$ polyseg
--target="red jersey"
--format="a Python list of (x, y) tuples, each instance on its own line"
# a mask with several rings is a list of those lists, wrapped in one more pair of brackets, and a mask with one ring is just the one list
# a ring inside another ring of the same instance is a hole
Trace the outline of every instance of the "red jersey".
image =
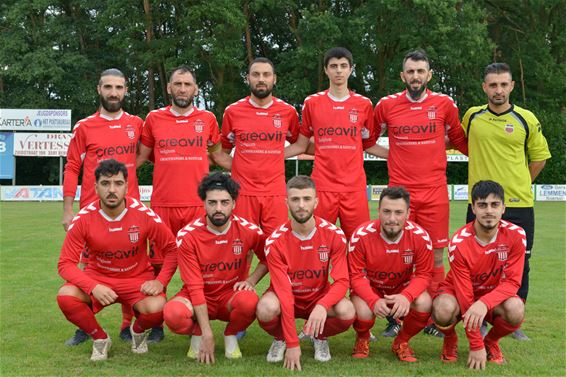
[(373, 123), (372, 104), (368, 98), (352, 92), (344, 100), (338, 100), (332, 97), (327, 90), (311, 95), (305, 99), (302, 112), (302, 121), (300, 132), (308, 138), (314, 135), (315, 157), (312, 177), (319, 191), (343, 192), (366, 190), (366, 177), (363, 164), (363, 151), (375, 144), (376, 140)]
[[(58, 265), (59, 274), (64, 279), (77, 286), (86, 293), (90, 294), (93, 288), (98, 284), (95, 279), (97, 275), (120, 279), (142, 276), (147, 273), (149, 281), (153, 279), (153, 268), (150, 263), (147, 250), (147, 243), (148, 239), (156, 243), (161, 248), (164, 255), (164, 262), (163, 267), (156, 279), (166, 287), (175, 272), (177, 264), (177, 250), (174, 237), (170, 230), (164, 225), (158, 215), (136, 199), (127, 197), (125, 210), (116, 218), (112, 219), (106, 215), (100, 207), (98, 200), (82, 208), (74, 218), (68, 229), (61, 252)], [(81, 253), (85, 247), (90, 255), (90, 263), (86, 266), (84, 271), (78, 268)]]
[(141, 140), (142, 144), (153, 149), (154, 157), (153, 190), (151, 200), (152, 206), (172, 207), (193, 206), (202, 206), (202, 201), (197, 194), (198, 185), (204, 176), (209, 174), (209, 165), (207, 148), (216, 145), (220, 140), (218, 125), (215, 117), (211, 112), (195, 108), (186, 115), (181, 115), (172, 110), (171, 105), (150, 112), (147, 117), (143, 128)]
[[(346, 239), (341, 229), (323, 219), (315, 216), (315, 227), (310, 235), (304, 238), (293, 232), (290, 220), (272, 233), (265, 243), (265, 253), (271, 281), (270, 289), (274, 291), (278, 297), (281, 305), (281, 319), (284, 337), (288, 348), (299, 345), (295, 327), (294, 305), (295, 301), (302, 303), (316, 303), (324, 306), (327, 310), (340, 301), (344, 297), (349, 286), (348, 267), (346, 257)], [(333, 283), (329, 283), (329, 276), (333, 279)]]
[(224, 232), (220, 233), (210, 229), (207, 225), (205, 217), (198, 218), (181, 229), (177, 234), (178, 258), (181, 278), (184, 283), (183, 289), (188, 290), (193, 306), (206, 304), (206, 298), (213, 300), (227, 291), (232, 291), (234, 284), (247, 278), (250, 266), (248, 257), (252, 251), (257, 255), (261, 263), (265, 263), (263, 249), (265, 237), (259, 227), (238, 216), (232, 215), (230, 225)]
[(294, 107), (281, 100), (274, 97), (272, 103), (262, 108), (253, 102), (249, 96), (229, 105), (225, 111), (222, 124), (222, 145), (224, 149), (231, 150), (234, 146), (236, 148), (232, 165), (232, 178), (241, 184), (241, 195), (267, 196), (286, 195), (284, 154), (285, 140), (294, 143), (298, 137), (299, 127), (298, 114)]
[(389, 184), (393, 186), (418, 187), (432, 187), (446, 184), (446, 170), (447, 164), (445, 138), (446, 133), (452, 144), (463, 153), (467, 155), (467, 142), (459, 120), (458, 109), (451, 97), (428, 90), (425, 98), (417, 102), (410, 100), (406, 91), (384, 97), (376, 105), (374, 113), (376, 134), (380, 135), (386, 128), (389, 139), (389, 155), (388, 160)]
[(381, 235), (381, 224), (379, 220), (373, 220), (362, 225), (353, 233), (349, 246), (348, 260), (352, 293), (362, 298), (372, 310), (376, 302), (386, 294), (402, 294), (411, 302), (426, 290), (432, 278), (434, 259), (433, 249), (430, 237), (426, 231), (414, 222), (406, 221), (404, 229), (396, 241), (390, 241)]
[(94, 186), (96, 182), (94, 172), (101, 161), (112, 158), (125, 164), (128, 170), (128, 195), (135, 198), (140, 198), (136, 173), (136, 160), (137, 144), (140, 138), (143, 120), (124, 111), (116, 120), (97, 113), (77, 122), (73, 130), (67, 153), (67, 161), (64, 172), (63, 196), (75, 197), (80, 172), (83, 167), (80, 201), (80, 208), (98, 199)]
[[(450, 270), (447, 275), (445, 283), (453, 288), (460, 307), (460, 311), (463, 315), (475, 301), (480, 300), (491, 310), (505, 300), (516, 295), (521, 284), (526, 246), (526, 238), (524, 230), (520, 227), (506, 221), (501, 220), (498, 226), (497, 236), (488, 244), (482, 245), (476, 236), (472, 221), (456, 232), (450, 242), (448, 250), (448, 257), (450, 264)], [(480, 331), (466, 331), (472, 350), (482, 349), (484, 345)]]

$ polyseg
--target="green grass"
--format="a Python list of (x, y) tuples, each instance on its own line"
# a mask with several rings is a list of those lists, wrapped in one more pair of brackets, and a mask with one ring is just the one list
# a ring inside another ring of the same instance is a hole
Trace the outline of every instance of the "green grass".
[[(5, 376), (53, 376), (57, 375), (138, 376), (223, 376), (290, 375), (280, 364), (272, 365), (265, 362), (265, 354), (272, 339), (254, 323), (248, 330), (248, 335), (240, 345), (245, 359), (230, 362), (224, 358), (221, 332), (223, 324), (215, 323), (217, 363), (213, 366), (198, 365), (184, 357), (188, 347), (188, 338), (167, 332), (164, 342), (151, 346), (148, 355), (133, 355), (129, 349), (129, 345), (119, 340), (118, 333), (121, 315), (119, 307), (115, 305), (102, 311), (97, 317), (111, 335), (114, 342), (109, 361), (95, 364), (89, 361), (91, 342), (72, 348), (66, 347), (63, 343), (75, 330), (58, 309), (55, 298), (57, 289), (63, 283), (55, 270), (64, 233), (60, 223), (62, 203), (10, 203), (2, 202), (0, 208), (0, 375)], [(565, 263), (566, 203), (536, 203), (536, 237), (531, 266), (531, 288), (524, 330), (533, 340), (529, 342), (518, 342), (508, 338), (502, 340), (502, 348), (509, 363), (505, 366), (489, 365), (485, 375), (508, 376), (528, 375), (533, 376), (566, 375), (566, 335), (565, 317), (566, 278)], [(412, 344), (420, 361), (412, 366), (398, 363), (389, 350), (391, 340), (379, 337), (378, 342), (371, 345), (371, 357), (366, 360), (353, 360), (349, 357), (354, 336), (352, 329), (330, 340), (333, 358), (329, 363), (321, 364), (314, 361), (311, 344), (303, 343), (303, 375), (331, 376), (396, 375), (453, 376), (478, 375), (465, 369), (468, 346), (464, 336), (460, 337), (460, 361), (454, 365), (443, 365), (439, 359), (441, 340), (419, 334), (415, 337)], [(451, 232), (461, 226), (465, 216), (465, 202), (452, 203)], [(169, 293), (175, 293), (181, 285), (177, 274), (169, 289)], [(379, 333), (384, 327), (384, 321), (378, 321), (373, 333)], [(258, 292), (262, 293), (268, 281), (264, 281)]]

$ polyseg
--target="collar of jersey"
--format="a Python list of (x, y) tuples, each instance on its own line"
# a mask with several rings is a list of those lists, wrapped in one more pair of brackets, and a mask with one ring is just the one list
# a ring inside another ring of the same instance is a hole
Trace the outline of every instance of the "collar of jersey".
[(274, 102), (273, 100), (271, 101), (267, 104), (262, 106), (258, 104), (257, 104), (250, 96), (248, 101), (250, 105), (256, 108), (267, 109), (272, 106), (272, 105)]
[(306, 241), (311, 239), (313, 238), (315, 233), (316, 233), (317, 227), (316, 225), (311, 232), (306, 236), (302, 236), (302, 235), (292, 230), (292, 234), (297, 238), (302, 241)]
[(113, 219), (104, 212), (102, 208), (99, 209), (99, 212), (101, 216), (105, 219), (110, 222), (117, 222), (121, 221), (126, 214), (128, 209), (127, 206), (117, 217)]
[(328, 91), (327, 92), (327, 96), (332, 100), (336, 102), (344, 102), (348, 100), (351, 96), (349, 92), (348, 95), (342, 98), (338, 98), (333, 95)]
[(176, 111), (171, 107), (170, 106), (169, 110), (175, 117), (186, 117), (190, 115), (195, 111), (195, 107), (193, 105), (190, 110), (186, 113), (185, 114), (181, 114)]
[(119, 115), (115, 117), (111, 117), (103, 114), (99, 112), (99, 116), (104, 119), (110, 121), (112, 121), (120, 119), (124, 113), (123, 109), (122, 111), (121, 109)]
[(404, 232), (402, 229), (399, 235), (396, 239), (392, 241), (390, 240), (384, 235), (382, 230), (380, 230), (380, 235), (383, 240), (388, 244), (395, 244), (399, 243), (399, 242), (403, 236)]
[(512, 104), (509, 104), (512, 106), (509, 109), (501, 113), (496, 113), (490, 109), (489, 105), (487, 105), (487, 110), (492, 114), (499, 117), (500, 116), (502, 116), (511, 112), (514, 110), (514, 105)]
[(224, 231), (220, 232), (208, 226), (208, 222), (207, 225), (207, 230), (215, 235), (223, 235), (227, 234), (230, 228), (231, 228), (232, 220), (233, 219), (230, 219), (229, 224)]
[(429, 94), (429, 89), (425, 89), (425, 91), (426, 95), (422, 98), (418, 100), (413, 100), (408, 93), (407, 89), (406, 91), (405, 89), (405, 96), (409, 102), (414, 103), (421, 103), (425, 101), (428, 98)]

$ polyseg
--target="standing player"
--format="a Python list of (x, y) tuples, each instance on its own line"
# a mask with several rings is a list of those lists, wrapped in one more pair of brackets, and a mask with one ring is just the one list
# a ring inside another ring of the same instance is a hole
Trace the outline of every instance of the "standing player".
[(401, 361), (408, 362), (418, 361), (408, 343), (410, 339), (424, 328), (429, 320), (432, 304), (432, 299), (426, 290), (431, 280), (434, 260), (433, 249), (429, 235), (417, 224), (408, 220), (410, 203), (409, 193), (400, 187), (388, 187), (381, 192), (379, 203), (379, 219), (361, 225), (354, 233), (350, 241), (348, 258), (351, 286), (351, 299), (356, 310), (357, 318), (353, 325), (357, 335), (352, 357), (357, 358), (367, 358), (369, 354), (369, 346), (370, 330), (374, 323), (376, 316), (382, 318), (390, 315), (395, 319), (404, 318), (402, 327), (392, 345), (392, 350)]
[(369, 99), (348, 89), (348, 79), (354, 70), (352, 53), (341, 46), (326, 51), (324, 58), (325, 72), (329, 79), (329, 89), (312, 95), (305, 99), (302, 114), (302, 123), (298, 142), (288, 147), (285, 154), (288, 158), (307, 151), (310, 136), (314, 136), (314, 154), (315, 158), (312, 177), (316, 184), (320, 202), (314, 214), (334, 223), (339, 218), (341, 227), (348, 238), (360, 223), (370, 221), (366, 190), (366, 177), (363, 165), (363, 151), (386, 158), (387, 150), (377, 145), (373, 127), (372, 104)]
[[(531, 185), (544, 167), (547, 159), (551, 157), (546, 140), (542, 133), (540, 123), (531, 112), (510, 103), (510, 95), (514, 87), (514, 83), (509, 66), (504, 63), (493, 63), (486, 67), (482, 87), (488, 98), (488, 104), (470, 108), (463, 118), (462, 126), (469, 142), (468, 182), (470, 189), (478, 180), (489, 179), (502, 183), (506, 194), (506, 210), (503, 216), (504, 219), (522, 227), (525, 231), (527, 240), (526, 254), (521, 286), (517, 294), (526, 302), (529, 285), (529, 261), (534, 240), (534, 203)], [(522, 340), (530, 339), (519, 329), (512, 334), (515, 339)], [(467, 222), (473, 221), (474, 217), (471, 205), (468, 205)]]
[[(257, 315), (260, 326), (271, 335), (275, 337), (267, 356), (267, 362), (278, 362), (284, 359), (284, 368), (301, 370), (300, 358), (301, 352), (295, 325), (295, 318), (307, 319), (303, 330), (305, 334), (314, 338), (315, 359), (322, 362), (329, 361), (331, 357), (326, 338), (346, 331), (354, 321), (355, 313), (353, 305), (345, 296), (348, 286), (348, 269), (346, 257), (346, 240), (342, 231), (334, 225), (312, 214), (318, 202), (314, 182), (307, 176), (297, 176), (289, 180), (287, 187), (287, 202), (292, 219), (278, 228), (266, 241), (265, 252), (270, 275), (271, 283), (266, 293), (261, 298), (257, 307)], [(331, 276), (333, 283), (328, 282)]]
[[(462, 319), (470, 345), (470, 350), (467, 364), (470, 369), (485, 369), (486, 360), (498, 364), (504, 364), (505, 360), (499, 346), (499, 339), (518, 329), (524, 318), (524, 304), (516, 294), (520, 285), (525, 255), (526, 240), (524, 230), (518, 226), (501, 219), (505, 209), (504, 190), (498, 183), (491, 181), (479, 181), (472, 187), (472, 210), (477, 218), (463, 227), (454, 234), (449, 246), (450, 271), (438, 291), (438, 296), (434, 299), (432, 316), (438, 328), (446, 334), (441, 359), (445, 362), (455, 362), (458, 356), (457, 351), (458, 338), (454, 329), (456, 323)], [(494, 325), (483, 340), (479, 329), (484, 319)]]
[[(164, 314), (165, 322), (172, 331), (179, 334), (193, 335), (187, 356), (205, 363), (214, 363), (214, 341), (210, 320), (217, 319), (228, 322), (224, 332), (225, 356), (231, 359), (242, 357), (236, 336), (238, 332), (245, 330), (254, 320), (258, 297), (254, 289), (255, 285), (267, 272), (263, 254), (264, 236), (259, 227), (238, 216), (232, 214), (238, 194), (239, 185), (227, 175), (217, 172), (203, 179), (198, 190), (199, 196), (204, 202), (206, 216), (196, 219), (179, 231), (177, 241), (179, 248), (179, 268), (184, 285), (180, 292), (165, 305)], [(252, 275), (248, 277), (252, 250), (262, 260)], [(193, 332), (195, 325), (198, 329)]]
[[(95, 191), (100, 199), (82, 208), (70, 225), (62, 248), (58, 266), (59, 274), (68, 282), (58, 291), (57, 302), (67, 319), (93, 338), (92, 361), (106, 360), (112, 343), (110, 338), (97, 322), (95, 314), (105, 306), (118, 302), (133, 306), (137, 319), (130, 327), (132, 339), (132, 350), (135, 354), (148, 352), (146, 330), (163, 322), (162, 308), (165, 303), (163, 291), (176, 270), (176, 247), (173, 235), (156, 214), (134, 198), (126, 197), (128, 171), (124, 164), (111, 159), (101, 162), (95, 171)], [(157, 243), (164, 251), (165, 265), (156, 278), (146, 252), (148, 238)], [(92, 259), (83, 271), (77, 267), (82, 251), (87, 247)]]
[[(201, 179), (209, 173), (208, 152), (220, 166), (230, 169), (231, 158), (221, 151), (218, 125), (215, 117), (211, 112), (196, 108), (193, 104), (194, 98), (198, 93), (195, 74), (187, 65), (172, 69), (167, 89), (172, 101), (171, 105), (150, 112), (147, 117), (143, 129), (137, 165), (143, 164), (153, 151), (154, 157), (153, 190), (151, 198), (151, 207), (163, 220), (175, 235), (181, 228), (193, 220), (203, 215), (202, 203), (197, 194), (197, 188)], [(157, 270), (163, 262), (163, 257), (159, 248), (151, 247), (151, 260)], [(163, 329), (154, 329), (150, 337), (150, 341), (160, 341), (163, 337)]]
[[(431, 91), (426, 86), (433, 76), (426, 53), (420, 49), (405, 55), (400, 76), (406, 87), (405, 91), (381, 98), (375, 108), (374, 115), (377, 136), (387, 129), (389, 148), (388, 169), (390, 186), (404, 186), (411, 195), (410, 219), (423, 227), (431, 236), (434, 249), (434, 265), (433, 278), (429, 291), (433, 296), (439, 284), (444, 278), (443, 253), (448, 243), (449, 221), (449, 201), (447, 189), (446, 169), (447, 165), (445, 135), (447, 134), (450, 141), (462, 153), (467, 154), (466, 140), (460, 124), (457, 106), (449, 96)], [(424, 329), (426, 333), (434, 335), (443, 335), (431, 326)]]
[(285, 139), (292, 143), (296, 141), (299, 130), (298, 114), (295, 108), (272, 95), (273, 88), (277, 79), (273, 64), (268, 58), (257, 58), (249, 65), (247, 79), (251, 91), (250, 95), (226, 107), (222, 124), (222, 146), (227, 154), (236, 147), (232, 166), (232, 178), (240, 184), (241, 191), (235, 213), (259, 225), (265, 233), (269, 234), (288, 220), (288, 211), (285, 202), (285, 170), (284, 155)]
[[(125, 164), (129, 172), (128, 196), (140, 200), (136, 170), (136, 153), (143, 122), (141, 118), (129, 114), (123, 110), (127, 89), (125, 76), (120, 70), (112, 68), (106, 70), (101, 73), (97, 89), (100, 99), (100, 108), (96, 113), (80, 121), (75, 125), (67, 154), (67, 161), (64, 172), (63, 196), (64, 206), (62, 223), (66, 232), (74, 216), (73, 205), (81, 168), (83, 169), (80, 199), (80, 209), (96, 200), (94, 171), (101, 161), (111, 158), (115, 159)], [(122, 306), (123, 318), (121, 337), (128, 339), (129, 335), (128, 329), (132, 317), (131, 308)], [(67, 345), (77, 345), (87, 340), (88, 336), (78, 329), (73, 337), (66, 342)], [(88, 264), (88, 255), (85, 251), (81, 259), (81, 264)]]

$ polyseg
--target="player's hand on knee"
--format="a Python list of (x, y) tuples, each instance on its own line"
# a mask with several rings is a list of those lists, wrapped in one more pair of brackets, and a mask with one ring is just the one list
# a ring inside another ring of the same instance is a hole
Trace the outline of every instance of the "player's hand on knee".
[(463, 326), (469, 330), (475, 330), (479, 329), (481, 325), (488, 310), (487, 306), (480, 300), (479, 300), (472, 304), (469, 308), (464, 314), (462, 318), (463, 322)]
[(326, 319), (327, 319), (327, 311), (325, 307), (319, 304), (317, 304), (312, 311), (305, 325), (304, 330), (305, 334), (316, 337), (323, 332)]
[(105, 306), (109, 305), (115, 302), (118, 296), (112, 289), (101, 284), (97, 284), (91, 292), (95, 299)]
[(140, 290), (143, 294), (151, 296), (155, 296), (160, 294), (162, 293), (164, 288), (162, 283), (158, 280), (150, 280), (143, 283)]
[(378, 317), (380, 318), (384, 318), (390, 315), (390, 309), (389, 309), (387, 301), (384, 299), (379, 299), (375, 304), (373, 309), (373, 313)]
[(291, 348), (287, 348), (285, 354), (284, 362), (283, 366), (288, 369), (293, 370), (297, 369), (298, 371), (302, 371), (300, 361), (301, 353), (300, 346), (299, 346)]
[(393, 295), (385, 295), (384, 298), (389, 305), (393, 305), (390, 311), (390, 315), (395, 319), (403, 317), (407, 315), (410, 309), (410, 303), (408, 299), (404, 295), (400, 294)]
[(233, 291), (238, 291), (245, 290), (254, 291), (255, 289), (254, 285), (250, 283), (246, 280), (245, 280), (243, 281), (242, 281), (235, 283), (233, 289), (235, 290)]
[(482, 370), (485, 369), (487, 356), (485, 348), (483, 348), (483, 349), (475, 351), (470, 350), (467, 365), (470, 369)]
[(215, 347), (214, 338), (212, 334), (207, 335), (203, 334), (201, 340), (199, 352), (197, 358), (199, 362), (207, 364), (214, 364), (215, 362), (214, 351)]
[(64, 212), (62, 220), (62, 224), (64, 228), (65, 231), (67, 231), (69, 226), (71, 223), (75, 215), (72, 211), (70, 212)]

